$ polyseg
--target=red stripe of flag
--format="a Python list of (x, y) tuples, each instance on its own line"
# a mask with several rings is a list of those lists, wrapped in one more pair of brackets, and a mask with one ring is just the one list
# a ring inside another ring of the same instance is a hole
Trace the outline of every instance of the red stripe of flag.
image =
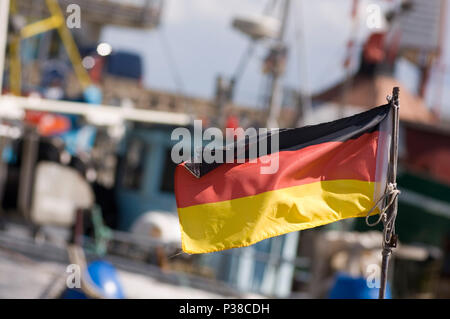
[(175, 186), (177, 205), (180, 208), (196, 205), (224, 201), (253, 195), (274, 190), (321, 181), (344, 179), (350, 179), (364, 181), (375, 181), (376, 158), (378, 131), (367, 133), (355, 139), (351, 139), (343, 142), (339, 141), (334, 141), (313, 145), (295, 151), (282, 151), (278, 153), (279, 159), (279, 168), (277, 173), (264, 175), (260, 173), (261, 165), (268, 166), (258, 159), (258, 163), (224, 164), (199, 179), (195, 177), (180, 164), (176, 169)]

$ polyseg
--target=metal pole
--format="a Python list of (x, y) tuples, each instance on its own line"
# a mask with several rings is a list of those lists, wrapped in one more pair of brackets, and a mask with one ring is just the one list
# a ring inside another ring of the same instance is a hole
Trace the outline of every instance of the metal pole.
[(352, 27), (351, 31), (350, 38), (347, 43), (347, 54), (344, 62), (345, 74), (345, 79), (342, 87), (341, 98), (341, 104), (338, 109), (339, 113), (338, 117), (340, 118), (344, 117), (344, 109), (347, 104), (348, 100), (348, 92), (352, 85), (353, 78), (351, 72), (352, 72), (351, 68), (354, 59), (353, 56), (356, 40), (358, 33), (360, 21), (358, 14), (359, 6), (359, 0), (353, 0), (351, 11)]
[(35, 166), (37, 161), (39, 145), (39, 137), (35, 130), (30, 127), (25, 127), (23, 138), (22, 157), (20, 169), (17, 205), (20, 211), (27, 221), (31, 221), (31, 203), (33, 187)]
[[(274, 72), (272, 76), (271, 83), (271, 90), (269, 100), (269, 115), (267, 120), (267, 124), (268, 128), (278, 128), (278, 118), (281, 108), (282, 92), (282, 88), (280, 75), (278, 72)], [(282, 45), (287, 25), (288, 13), (289, 15), (290, 0), (285, 0), (282, 17), (282, 22), (277, 41)]]
[[(387, 281), (387, 274), (390, 256), (392, 252), (392, 248), (395, 248), (397, 244), (397, 236), (394, 231), (395, 229), (393, 224), (389, 226), (393, 228), (388, 230), (392, 232), (392, 236), (386, 242), (386, 232), (388, 231), (386, 227), (386, 221), (389, 221), (393, 215), (397, 214), (398, 204), (398, 198), (396, 194), (389, 195), (392, 196), (396, 196), (392, 204), (388, 209), (384, 220), (383, 245), (382, 257), (379, 299), (384, 299)], [(396, 185), (398, 153), (399, 117), (399, 88), (394, 86), (392, 97), (390, 103), (393, 109), (393, 127), (392, 142), (390, 156), (389, 183)], [(392, 200), (391, 196), (388, 201)]]
[(2, 92), (3, 79), (5, 60), (5, 55), (7, 39), (8, 26), (9, 4), (9, 0), (1, 0), (0, 3), (0, 96)]

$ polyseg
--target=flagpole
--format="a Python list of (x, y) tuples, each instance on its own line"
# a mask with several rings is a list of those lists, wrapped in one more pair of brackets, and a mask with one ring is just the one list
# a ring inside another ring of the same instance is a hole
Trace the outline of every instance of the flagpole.
[[(398, 199), (397, 194), (391, 193), (390, 197), (395, 196), (393, 199), (389, 197), (388, 201), (393, 200), (392, 205), (390, 205), (383, 220), (384, 227), (383, 234), (383, 246), (382, 255), (381, 274), (379, 295), (379, 299), (384, 299), (385, 295), (387, 280), (387, 274), (390, 256), (393, 248), (395, 248), (397, 244), (397, 236), (395, 233), (395, 217), (397, 213), (398, 205)], [(399, 100), (399, 87), (394, 87), (390, 103), (393, 109), (393, 124), (392, 145), (390, 155), (389, 183), (396, 188), (397, 163), (398, 159), (399, 121), (399, 109), (400, 105)], [(388, 238), (385, 236), (389, 233)]]

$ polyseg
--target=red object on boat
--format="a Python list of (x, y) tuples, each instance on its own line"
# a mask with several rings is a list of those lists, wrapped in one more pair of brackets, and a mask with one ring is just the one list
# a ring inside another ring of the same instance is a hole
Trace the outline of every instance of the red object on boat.
[(372, 63), (379, 63), (383, 61), (385, 57), (385, 39), (386, 33), (374, 33), (370, 35), (370, 36), (364, 47), (364, 58), (367, 62)]
[(236, 134), (236, 129), (239, 128), (239, 118), (233, 115), (231, 115), (227, 117), (226, 122), (226, 134), (228, 138), (228, 135), (233, 135), (235, 139), (239, 137), (237, 133)]
[(45, 112), (33, 111), (26, 111), (25, 117), (25, 121), (30, 124), (33, 124), (37, 126), (38, 133), (43, 136), (50, 136), (59, 134), (63, 133), (67, 131), (71, 128), (71, 124), (69, 119), (63, 115), (59, 115)]

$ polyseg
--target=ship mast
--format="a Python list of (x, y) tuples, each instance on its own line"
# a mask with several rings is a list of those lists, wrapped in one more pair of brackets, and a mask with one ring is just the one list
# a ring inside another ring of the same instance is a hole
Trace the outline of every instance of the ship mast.
[[(275, 65), (274, 69), (270, 75), (270, 93), (268, 103), (269, 115), (267, 121), (267, 128), (278, 128), (278, 119), (281, 109), (282, 97), (282, 93), (281, 72), (279, 72), (279, 66)], [(283, 53), (279, 51), (285, 50), (284, 38), (286, 31), (288, 17), (290, 4), (290, 0), (285, 0), (282, 14), (281, 25), (275, 46), (273, 49), (276, 53), (276, 64), (280, 62), (280, 57)]]

